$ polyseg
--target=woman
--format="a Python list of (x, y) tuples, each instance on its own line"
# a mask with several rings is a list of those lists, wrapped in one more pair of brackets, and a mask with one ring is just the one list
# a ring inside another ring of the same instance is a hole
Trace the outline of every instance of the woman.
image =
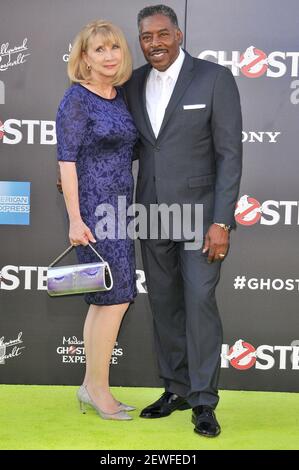
[[(115, 25), (105, 21), (94, 21), (83, 28), (74, 41), (68, 65), (68, 75), (72, 84), (65, 94), (59, 106), (57, 117), (57, 145), (62, 187), (70, 223), (69, 236), (71, 243), (76, 246), (77, 255), (80, 263), (98, 262), (98, 258), (87, 245), (90, 241), (96, 243), (95, 248), (110, 265), (114, 284), (111, 291), (86, 294), (85, 299), (89, 306), (83, 332), (86, 356), (86, 372), (83, 384), (79, 389), (77, 395), (83, 412), (85, 403), (94, 407), (103, 419), (127, 420), (132, 419), (126, 412), (136, 409), (117, 401), (112, 395), (109, 386), (109, 366), (112, 353), (122, 319), (129, 305), (137, 295), (136, 288), (134, 245), (132, 239), (103, 239), (102, 225), (99, 219), (99, 205), (110, 204), (115, 210), (117, 221), (118, 196), (126, 197), (127, 207), (132, 204), (133, 180), (131, 169), (133, 147), (137, 139), (137, 132), (132, 119), (125, 105), (119, 86), (128, 80), (132, 72), (132, 63), (129, 49), (123, 34)], [(98, 240), (94, 239), (98, 233)]]

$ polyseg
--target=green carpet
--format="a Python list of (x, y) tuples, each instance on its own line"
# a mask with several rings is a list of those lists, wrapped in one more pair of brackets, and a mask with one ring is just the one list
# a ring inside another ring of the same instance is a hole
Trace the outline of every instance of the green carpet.
[(146, 405), (156, 400), (163, 391), (159, 388), (131, 388), (113, 387), (113, 393), (117, 398), (129, 404), (134, 404), (138, 409), (131, 414), (135, 419), (129, 422), (120, 422), (103, 420), (89, 406), (87, 414), (80, 414), (75, 395), (77, 387), (65, 386), (42, 386), (0, 385), (0, 449), (92, 449), (97, 450), (128, 449), (162, 450), (241, 449), (299, 449), (299, 394), (283, 393), (253, 392), (221, 391), (221, 399), (217, 411), (217, 416), (222, 428), (222, 434), (213, 440), (199, 436), (193, 432), (193, 426), (190, 420), (191, 410), (178, 411), (166, 418), (155, 420), (146, 420), (138, 417), (140, 410)]

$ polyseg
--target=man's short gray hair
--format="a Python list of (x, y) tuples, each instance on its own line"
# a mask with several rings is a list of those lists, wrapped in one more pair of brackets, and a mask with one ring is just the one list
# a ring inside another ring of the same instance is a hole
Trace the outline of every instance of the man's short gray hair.
[(172, 24), (178, 28), (178, 21), (177, 16), (173, 9), (165, 5), (161, 4), (158, 5), (150, 6), (149, 6), (142, 9), (138, 14), (137, 20), (138, 24), (139, 31), (140, 33), (140, 25), (142, 20), (148, 17), (159, 14), (167, 17), (171, 20)]

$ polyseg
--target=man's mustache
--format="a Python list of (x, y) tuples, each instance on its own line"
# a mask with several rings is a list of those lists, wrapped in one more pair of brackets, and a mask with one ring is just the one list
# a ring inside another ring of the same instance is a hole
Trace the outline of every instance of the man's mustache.
[(167, 54), (168, 50), (164, 49), (154, 49), (156, 50), (152, 50), (150, 53), (150, 55), (151, 55), (158, 53), (162, 53), (160, 52), (164, 53), (166, 52)]

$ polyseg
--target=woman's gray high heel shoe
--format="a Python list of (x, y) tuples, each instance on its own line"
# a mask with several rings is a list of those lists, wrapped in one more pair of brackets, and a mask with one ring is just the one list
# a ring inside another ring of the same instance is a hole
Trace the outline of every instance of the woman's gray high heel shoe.
[(86, 387), (86, 386), (81, 385), (77, 392), (77, 397), (80, 405), (80, 409), (82, 413), (86, 413), (86, 409), (85, 405), (87, 404), (93, 407), (103, 419), (118, 420), (132, 420), (132, 417), (128, 415), (125, 411), (121, 410), (117, 412), (113, 413), (107, 413), (103, 411), (94, 403), (89, 394)]
[(128, 412), (136, 410), (136, 408), (132, 406), (124, 404), (125, 403), (119, 402), (118, 403), (119, 409), (120, 411), (124, 411)]
[[(124, 411), (128, 412), (136, 410), (136, 407), (131, 406), (121, 402), (118, 402), (119, 410), (120, 411)], [(83, 384), (82, 387), (85, 387)]]

